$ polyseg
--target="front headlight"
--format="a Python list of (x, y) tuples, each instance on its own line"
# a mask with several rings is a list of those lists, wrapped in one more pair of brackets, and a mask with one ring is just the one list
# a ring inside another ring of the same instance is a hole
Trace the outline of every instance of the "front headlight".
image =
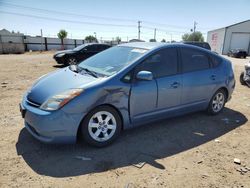
[(61, 53), (61, 54), (56, 55), (56, 57), (61, 57), (65, 55), (65, 53)]
[(77, 96), (79, 96), (83, 91), (83, 89), (72, 89), (67, 91), (66, 91), (59, 94), (55, 95), (54, 96), (50, 98), (46, 101), (40, 106), (40, 109), (49, 111), (53, 111), (58, 109), (65, 105), (66, 104), (71, 100)]

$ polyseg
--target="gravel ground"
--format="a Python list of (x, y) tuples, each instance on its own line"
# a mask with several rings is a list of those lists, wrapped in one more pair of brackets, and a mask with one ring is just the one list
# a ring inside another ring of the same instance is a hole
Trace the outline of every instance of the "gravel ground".
[[(28, 53), (20, 55), (0, 55), (0, 129), (0, 187), (124, 187), (128, 188), (137, 187), (250, 187), (250, 124), (248, 120), (250, 116), (250, 89), (239, 84), (238, 79), (244, 65), (250, 59), (238, 59), (232, 58), (237, 84), (231, 100), (226, 106), (225, 110), (219, 116), (209, 116), (202, 112), (187, 115), (154, 123), (124, 132), (114, 144), (108, 147), (100, 149), (90, 147), (84, 143), (80, 143), (73, 145), (49, 145), (43, 144), (34, 139), (24, 128), (24, 124), (19, 112), (18, 104), (21, 100), (24, 93), (38, 77), (59, 68), (52, 58), (52, 52), (46, 53)], [(234, 164), (234, 158), (238, 158), (242, 161), (240, 165)], [(90, 160), (81, 160), (78, 156), (90, 158)], [(139, 168), (132, 164), (144, 165), (145, 161), (145, 165)]]

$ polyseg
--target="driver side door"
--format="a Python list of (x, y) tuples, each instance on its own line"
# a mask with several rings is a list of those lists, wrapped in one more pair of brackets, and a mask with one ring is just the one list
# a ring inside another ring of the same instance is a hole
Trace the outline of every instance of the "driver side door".
[[(180, 105), (181, 93), (181, 76), (178, 70), (178, 64), (177, 49), (174, 47), (168, 48), (162, 49), (156, 52), (150, 56), (139, 65), (135, 68), (135, 78), (132, 83), (130, 99), (130, 114), (133, 124), (147, 123), (149, 119), (150, 120), (155, 119), (153, 118), (159, 119), (166, 116), (170, 114), (169, 112), (173, 110)], [(153, 80), (140, 80), (136, 79), (137, 74), (141, 71), (150, 71), (153, 75)]]

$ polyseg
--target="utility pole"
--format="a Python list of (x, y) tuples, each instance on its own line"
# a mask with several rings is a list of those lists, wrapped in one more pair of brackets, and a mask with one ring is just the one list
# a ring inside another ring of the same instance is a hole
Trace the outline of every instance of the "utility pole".
[(141, 21), (138, 21), (138, 38), (140, 41), (140, 36), (141, 30), (140, 32), (141, 26)]
[(154, 30), (154, 39), (156, 42), (156, 27)]
[(198, 24), (195, 20), (194, 22), (194, 26), (193, 33), (195, 33), (196, 27), (197, 23)]
[(40, 32), (41, 30), (41, 50), (42, 52), (43, 39), (43, 33), (41, 28)]

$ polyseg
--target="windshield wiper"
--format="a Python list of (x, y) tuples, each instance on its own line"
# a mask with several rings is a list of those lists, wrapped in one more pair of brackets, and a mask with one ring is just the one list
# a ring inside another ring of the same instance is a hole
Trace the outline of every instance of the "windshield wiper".
[(82, 68), (82, 67), (79, 69), (83, 70), (89, 74), (96, 78), (98, 78), (98, 77), (97, 73), (86, 68)]
[(78, 73), (82, 71), (83, 70), (90, 75), (96, 78), (98, 78), (97, 72), (96, 74), (95, 72), (90, 70), (86, 68), (79, 67), (78, 65), (70, 65), (69, 67), (71, 71), (76, 72), (74, 73)]

